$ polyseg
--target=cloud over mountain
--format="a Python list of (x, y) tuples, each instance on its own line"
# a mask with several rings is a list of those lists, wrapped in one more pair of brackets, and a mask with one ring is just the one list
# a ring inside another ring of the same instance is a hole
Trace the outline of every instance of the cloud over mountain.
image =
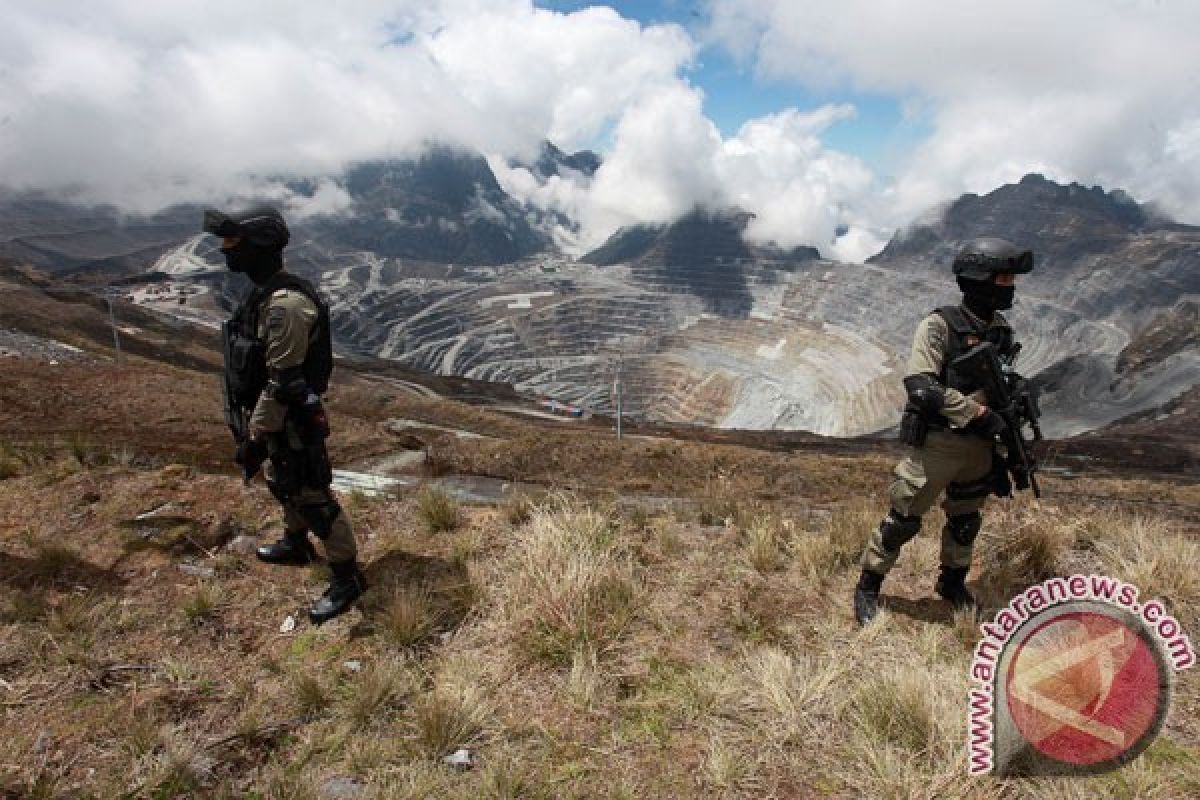
[[(893, 228), (963, 191), (986, 191), (1033, 170), (1061, 180), (1122, 186), (1190, 221), (1200, 206), (1200, 115), (1193, 43), (1200, 34), (1200, 7), (1180, 2), (967, 2), (845, 3), (715, 0), (704, 6), (705, 32), (699, 35), (672, 24), (642, 24), (601, 5), (565, 14), (535, 7), (531, 0), (355, 0), (334, 4), (193, 0), (153, 4), (124, 0), (71, 0), (39, 4), (0, 0), (0, 172), (6, 185), (75, 191), (75, 198), (149, 211), (179, 201), (222, 202), (234, 195), (272, 196), (300, 214), (337, 212), (349, 206), (340, 178), (352, 163), (415, 156), (433, 141), (488, 153), (502, 187), (522, 201), (575, 221), (555, 231), (561, 245), (579, 252), (598, 245), (622, 225), (666, 222), (696, 208), (735, 206), (756, 214), (746, 236), (786, 247), (808, 244), (837, 259), (860, 260), (879, 248)], [(857, 157), (828, 147), (825, 131), (857, 113), (850, 103), (779, 109), (724, 135), (706, 114), (704, 91), (692, 82), (707, 47), (737, 52), (764, 79), (898, 96), (932, 130), (886, 182)], [(569, 151), (586, 146), (604, 151), (596, 174), (536, 175), (512, 163), (531, 163), (547, 138)], [(324, 181), (315, 196), (290, 196), (287, 178)]]
[(985, 192), (1032, 171), (1062, 180), (1124, 187), (1189, 221), (1200, 221), (1200, 83), (1195, 43), (1200, 34), (1200, 5), (1174, 0), (1013, 0), (1005, 3), (971, 0), (961, 2), (849, 0), (836, 4), (782, 0), (712, 0), (710, 38), (744, 57), (764, 79), (795, 81), (819, 89), (850, 89), (899, 96), (932, 127), (930, 136), (911, 154), (888, 194), (891, 207), (904, 217), (965, 191)]
[[(222, 200), (235, 193), (282, 197), (283, 177), (338, 176), (348, 163), (414, 155), (433, 140), (504, 156), (532, 157), (546, 138), (569, 148), (608, 142), (604, 164), (594, 178), (573, 175), (546, 185), (500, 168), (505, 187), (530, 203), (576, 216), (581, 228), (560, 231), (563, 243), (580, 250), (599, 243), (622, 224), (670, 220), (696, 206), (736, 203), (761, 215), (755, 233), (792, 244), (817, 240), (827, 248), (844, 208), (866, 184), (865, 169), (851, 157), (824, 154), (818, 139), (821, 121), (849, 113), (843, 109), (803, 114), (794, 110), (751, 122), (735, 137), (724, 140), (703, 111), (703, 93), (686, 79), (698, 44), (678, 25), (642, 25), (602, 6), (565, 14), (538, 9), (525, 0), (446, 0), (326, 4), (183, 2), (148, 7), (128, 0), (34, 4), (3, 2), (6, 24), (0, 37), (0, 168), (10, 186), (76, 189), (78, 197), (145, 210), (184, 200)], [(318, 199), (294, 198), (293, 212), (335, 211), (346, 204), (332, 183)]]

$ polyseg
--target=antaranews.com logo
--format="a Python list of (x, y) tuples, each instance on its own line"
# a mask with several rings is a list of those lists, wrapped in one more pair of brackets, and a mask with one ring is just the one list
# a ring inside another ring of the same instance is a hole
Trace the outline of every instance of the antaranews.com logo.
[(1160, 601), (1139, 602), (1139, 588), (1118, 579), (1094, 574), (1051, 579), (1026, 589), (980, 628), (984, 634), (973, 654), (968, 719), (969, 770), (971, 774), (1030, 775), (1098, 773), (1116, 768), (1134, 759), (1149, 746), (1161, 728), (1171, 700), (1172, 674), (1194, 666), (1196, 658), (1190, 639)]

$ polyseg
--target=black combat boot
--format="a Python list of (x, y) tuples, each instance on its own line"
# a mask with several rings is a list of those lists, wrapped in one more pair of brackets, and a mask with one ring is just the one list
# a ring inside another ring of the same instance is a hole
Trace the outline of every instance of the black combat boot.
[(318, 556), (305, 530), (297, 532), (287, 532), (274, 544), (262, 546), (256, 549), (256, 555), (262, 561), (273, 564), (294, 565), (300, 566), (309, 564), (317, 560)]
[(367, 588), (367, 583), (365, 577), (354, 560), (330, 564), (332, 579), (330, 585), (309, 611), (310, 620), (315, 624), (319, 625), (347, 611)]
[(953, 568), (942, 565), (935, 589), (936, 593), (946, 600), (957, 610), (977, 610), (978, 606), (974, 597), (965, 584), (965, 578), (970, 568), (966, 567)]
[(855, 617), (859, 625), (865, 625), (875, 618), (878, 612), (879, 594), (884, 576), (869, 570), (863, 569), (854, 592), (853, 601)]

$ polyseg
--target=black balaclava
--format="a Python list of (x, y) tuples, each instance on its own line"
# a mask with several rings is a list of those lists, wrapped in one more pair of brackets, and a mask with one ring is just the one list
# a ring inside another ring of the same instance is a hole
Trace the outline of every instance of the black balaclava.
[(1019, 248), (1007, 240), (996, 237), (985, 236), (974, 239), (966, 243), (955, 258), (952, 267), (957, 283), (964, 295), (963, 304), (968, 310), (983, 320), (990, 322), (995, 311), (1012, 308), (1015, 291), (1015, 286), (998, 286), (993, 282), (997, 274), (1023, 274), (1031, 272), (1034, 266), (1034, 257), (1031, 250)]
[(1015, 292), (1015, 286), (999, 286), (990, 280), (975, 280), (958, 275), (957, 282), (963, 293), (963, 305), (977, 316), (986, 321), (990, 321), (994, 312), (1011, 308), (1013, 303)]
[(244, 238), (235, 247), (222, 249), (227, 265), (231, 272), (246, 274), (256, 285), (264, 285), (272, 276), (283, 268), (282, 249), (257, 245)]

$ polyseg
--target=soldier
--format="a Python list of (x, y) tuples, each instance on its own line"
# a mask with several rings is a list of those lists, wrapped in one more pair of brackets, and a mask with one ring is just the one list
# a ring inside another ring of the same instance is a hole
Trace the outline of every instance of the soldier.
[(961, 305), (942, 307), (926, 316), (918, 326), (904, 383), (908, 397), (901, 427), (901, 440), (914, 448), (896, 467), (890, 490), (891, 510), (873, 533), (861, 558), (862, 571), (852, 599), (857, 622), (864, 625), (877, 615), (881, 582), (895, 563), (902, 546), (920, 531), (922, 517), (945, 491), (942, 507), (947, 517), (941, 540), (940, 569), (935, 591), (957, 609), (975, 608), (975, 600), (965, 583), (982, 518), (981, 510), (996, 481), (1005, 482), (1008, 475), (994, 477), (994, 442), (1008, 427), (1001, 415), (988, 408), (982, 391), (964, 395), (947, 377), (947, 367), (954, 358), (984, 340), (994, 343), (1002, 357), (1015, 351), (1012, 330), (999, 311), (1012, 307), (1016, 275), (1033, 269), (1033, 254), (999, 238), (981, 238), (968, 243), (953, 261), (953, 272), (963, 295)]
[(204, 214), (204, 232), (222, 237), (221, 250), (231, 272), (246, 274), (254, 285), (225, 327), (227, 413), (238, 443), (235, 461), (241, 465), (247, 482), (264, 463), (267, 486), (283, 508), (284, 532), (278, 542), (257, 548), (257, 558), (271, 564), (306, 565), (318, 558), (308, 533), (322, 540), (333, 579), (308, 613), (316, 625), (347, 611), (367, 587), (357, 561), (357, 548), (350, 522), (330, 490), (332, 473), (324, 441), (330, 432), (319, 395), (325, 391), (333, 366), (328, 308), (310, 283), (284, 270), (282, 254), (290, 235), (281, 213), (268, 207), (245, 212), (228, 214), (210, 210)]

